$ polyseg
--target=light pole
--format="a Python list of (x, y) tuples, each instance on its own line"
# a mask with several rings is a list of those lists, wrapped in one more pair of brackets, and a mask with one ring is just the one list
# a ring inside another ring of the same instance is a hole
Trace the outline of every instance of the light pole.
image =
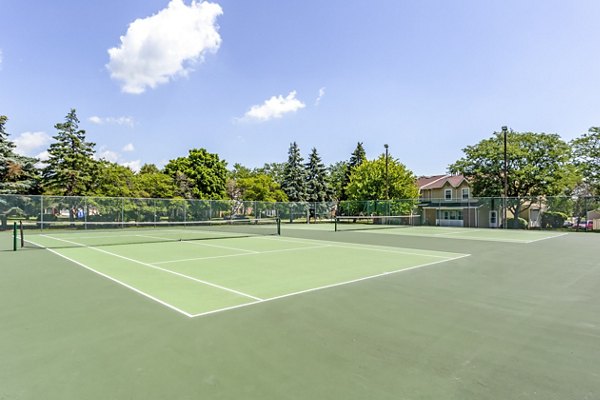
[(389, 200), (389, 188), (388, 169), (388, 144), (384, 144), (385, 150), (385, 174), (386, 194), (386, 200)]
[(508, 178), (507, 171), (508, 167), (507, 150), (507, 134), (508, 130), (507, 126), (502, 126), (503, 139), (504, 155), (503, 173), (504, 187), (503, 194), (504, 200), (503, 209), (504, 207), (503, 214), (503, 226), (505, 229), (509, 227), (506, 226), (507, 222), (507, 208), (508, 186)]

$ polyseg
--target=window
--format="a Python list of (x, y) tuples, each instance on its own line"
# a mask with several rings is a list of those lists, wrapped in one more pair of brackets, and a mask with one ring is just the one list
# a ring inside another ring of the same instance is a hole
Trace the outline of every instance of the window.
[(469, 199), (469, 188), (463, 188), (462, 191), (462, 199), (465, 200)]
[(438, 219), (447, 220), (463, 220), (463, 217), (462, 210), (438, 210), (437, 213), (437, 217)]
[(447, 201), (452, 199), (452, 190), (450, 189), (446, 189), (444, 190), (445, 200)]

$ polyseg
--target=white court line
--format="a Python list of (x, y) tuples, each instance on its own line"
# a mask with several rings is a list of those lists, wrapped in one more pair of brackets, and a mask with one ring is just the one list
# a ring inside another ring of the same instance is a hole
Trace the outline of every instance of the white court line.
[[(174, 260), (169, 261), (153, 262), (149, 264), (155, 265), (159, 265), (173, 263), (193, 261), (202, 260), (224, 258), (234, 257), (249, 256), (253, 254), (231, 254), (233, 255), (228, 255), (212, 256), (193, 258)], [(317, 249), (322, 248), (333, 247), (330, 245), (324, 245), (320, 246), (315, 246), (283, 249), (262, 251), (260, 252), (254, 252), (261, 255), (264, 254), (282, 252), (295, 251), (299, 251), (309, 249)]]
[(124, 259), (128, 261), (165, 272), (194, 281), (200, 283), (223, 290), (245, 297), (254, 299), (255, 300), (262, 300), (261, 298), (229, 288), (220, 285), (196, 278), (183, 274), (167, 269), (156, 266), (140, 261), (104, 250), (100, 249), (101, 248), (92, 247), (74, 242), (56, 238), (46, 235), (40, 235), (48, 238), (65, 242), (69, 243), (92, 250), (107, 254), (115, 257)]
[[(138, 289), (119, 280), (101, 272), (94, 269), (82, 263), (68, 257), (52, 249), (44, 248), (48, 251), (82, 267), (101, 276), (125, 287), (139, 294), (159, 303), (167, 307), (188, 317), (193, 317), (194, 315), (180, 309), (155, 297)], [(31, 243), (36, 246), (44, 247), (40, 245), (28, 240), (25, 241)]]
[(233, 247), (216, 245), (202, 242), (200, 240), (196, 241), (186, 240), (182, 240), (160, 237), (156, 236), (142, 235), (136, 235), (139, 237), (144, 237), (156, 239), (169, 242), (177, 242), (189, 244), (199, 245), (209, 247), (224, 249), (231, 250), (242, 251), (250, 254), (255, 253), (259, 253), (256, 251), (250, 250)]
[[(303, 239), (293, 240), (265, 237), (256, 237), (257, 239), (270, 240), (274, 240), (288, 242), (293, 243), (320, 242), (331, 243), (331, 247), (335, 247), (353, 249), (362, 249), (381, 252), (400, 254), (408, 255), (425, 256), (438, 258), (451, 259), (451, 256), (443, 256), (425, 253), (402, 251), (404, 250), (392, 250), (388, 247), (372, 245), (353, 244), (352, 246), (348, 245), (342, 245), (338, 242), (322, 240)], [(465, 253), (452, 253), (455, 254), (459, 254), (463, 255)]]
[(323, 286), (308, 289), (269, 298), (254, 302), (247, 303), (201, 313), (192, 315), (192, 317), (200, 317), (235, 309), (286, 298), (312, 292), (350, 284), (389, 275), (421, 268), (438, 264), (463, 258), (470, 256), (470, 254), (465, 254), (460, 256), (444, 260), (441, 260), (409, 267), (392, 271), (385, 272), (369, 276)]
[(568, 235), (568, 233), (564, 233), (554, 236), (549, 236), (542, 238), (534, 240), (532, 240), (525, 243), (532, 243), (545, 240), (551, 239)]
[(448, 232), (441, 233), (435, 234), (431, 234), (434, 236), (442, 236), (447, 235), (460, 234), (467, 233), (464, 231), (452, 231)]
[[(248, 295), (235, 291), (239, 294), (254, 299), (255, 301), (196, 314), (192, 314), (188, 313), (133, 287), (70, 258), (59, 253), (51, 249), (45, 248), (57, 255), (126, 287), (144, 296), (191, 318), (204, 316), (253, 305), (326, 289), (345, 285), (411, 270), (438, 264), (471, 256), (465, 253), (455, 257), (446, 257), (445, 259), (422, 264), (396, 270), (390, 271), (346, 281), (336, 283), (308, 289), (264, 299)], [(63, 241), (74, 244), (78, 246), (95, 250), (149, 267), (191, 279), (195, 281), (226, 290), (231, 291), (230, 289), (206, 282), (166, 269), (158, 267), (96, 248), (65, 240), (56, 238), (46, 235), (41, 235), (56, 240)], [(283, 240), (294, 243), (323, 242), (308, 239), (304, 240)], [(375, 246), (368, 247), (359, 245), (354, 247), (344, 246), (337, 246), (351, 248), (360, 247), (372, 250), (378, 250)], [(433, 257), (441, 257), (428, 254), (416, 254), (417, 255)], [(39, 247), (44, 247), (34, 242), (27, 241)], [(399, 252), (403, 254), (414, 254), (416, 253), (405, 253)], [(338, 242), (329, 242), (335, 245)], [(267, 238), (265, 237), (256, 237), (259, 238)]]
[[(385, 230), (372, 230), (365, 233), (373, 233), (393, 235), (400, 235), (411, 236), (428, 237), (445, 238), (459, 240), (473, 240), (480, 241), (501, 242), (523, 244), (527, 244), (539, 241), (567, 235), (569, 233), (565, 233), (554, 236), (549, 236), (539, 239), (528, 240), (528, 239), (492, 238), (472, 236), (462, 237), (453, 237), (450, 235), (461, 234), (470, 234), (474, 233), (466, 230), (464, 232), (456, 231), (446, 232), (434, 234), (435, 233), (426, 233), (412, 232), (405, 234), (401, 233), (397, 230), (390, 233), (386, 233)], [(448, 237), (444, 236), (448, 235)]]

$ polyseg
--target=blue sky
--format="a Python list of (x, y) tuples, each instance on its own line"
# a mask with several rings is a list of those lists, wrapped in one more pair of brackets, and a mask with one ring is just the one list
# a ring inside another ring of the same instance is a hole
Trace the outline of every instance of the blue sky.
[(391, 154), (419, 176), (444, 173), (448, 165), (462, 156), (461, 148), (487, 138), (504, 124), (517, 131), (557, 133), (567, 141), (600, 124), (600, 55), (600, 1), (529, 0), (417, 1), (393, 0), (367, 1), (329, 0), (278, 1), (274, 0), (195, 2), (188, 0), (166, 0), (42, 1), (0, 0), (0, 114), (10, 117), (6, 129), (22, 153), (42, 156), (55, 132), (54, 126), (74, 107), (90, 141), (95, 142), (98, 156), (137, 168), (147, 162), (161, 166), (192, 148), (205, 148), (229, 162), (254, 167), (270, 162), (285, 162), (290, 142), (297, 141), (305, 158), (314, 146), (326, 164), (348, 159), (358, 141), (363, 142), (369, 158), (377, 157), (389, 143)]

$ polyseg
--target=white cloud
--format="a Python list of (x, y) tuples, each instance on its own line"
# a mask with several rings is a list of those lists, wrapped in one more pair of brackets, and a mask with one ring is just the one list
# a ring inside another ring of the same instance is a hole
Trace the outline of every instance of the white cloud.
[(109, 150), (104, 149), (101, 149), (95, 156), (99, 159), (103, 159), (107, 161), (115, 163), (119, 160), (120, 156), (117, 152)]
[(127, 143), (122, 149), (123, 152), (132, 152), (136, 149), (135, 148), (133, 144), (134, 143)]
[(242, 120), (267, 121), (276, 118), (281, 118), (285, 114), (296, 111), (305, 107), (305, 104), (296, 98), (296, 91), (291, 91), (285, 99), (282, 95), (277, 96), (273, 96), (261, 105), (253, 105), (248, 112), (246, 112)]
[[(103, 159), (109, 162), (114, 163), (131, 168), (134, 172), (138, 172), (141, 168), (141, 160), (125, 161), (121, 153), (109, 149), (105, 146), (101, 146), (96, 155), (96, 159)], [(122, 148), (122, 151), (134, 151), (134, 146), (131, 142)]]
[(110, 61), (106, 66), (110, 72), (112, 78), (122, 82), (122, 92), (137, 94), (143, 93), (148, 88), (154, 88), (158, 85), (166, 83), (174, 77), (187, 75), (191, 70), (191, 64), (204, 61), (204, 54), (208, 52), (216, 52), (220, 46), (221, 40), (215, 19), (223, 13), (222, 8), (214, 3), (193, 1), (188, 7), (182, 0), (171, 0), (166, 8), (149, 17), (137, 19), (130, 24), (125, 35), (120, 37), (121, 45), (108, 50)]
[(130, 168), (135, 172), (139, 172), (141, 168), (141, 160), (134, 160), (132, 161), (119, 163), (122, 165)]
[(318, 96), (315, 102), (315, 106), (317, 106), (319, 105), (322, 98), (325, 94), (325, 87), (323, 87), (319, 89), (319, 91)]
[(124, 125), (132, 128), (135, 124), (134, 118), (129, 116), (113, 117), (105, 117), (93, 116), (87, 119), (91, 122), (98, 125), (109, 124)]
[(44, 132), (25, 132), (14, 138), (14, 142), (18, 151), (19, 152), (26, 155), (31, 155), (33, 151), (39, 149), (40, 147), (48, 145), (51, 141), (51, 136)]
[(45, 163), (49, 158), (50, 156), (48, 151), (46, 150), (36, 155), (35, 158), (39, 159), (40, 161), (34, 165), (40, 169), (45, 167), (46, 165), (46, 163)]

